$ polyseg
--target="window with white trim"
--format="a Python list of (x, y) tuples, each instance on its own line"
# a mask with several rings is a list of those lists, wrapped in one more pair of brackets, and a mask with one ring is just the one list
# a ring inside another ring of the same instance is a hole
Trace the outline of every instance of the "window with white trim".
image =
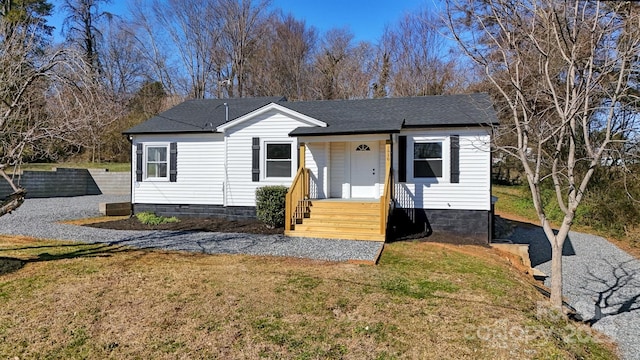
[(145, 149), (145, 179), (160, 179), (164, 180), (168, 178), (169, 173), (168, 169), (169, 165), (169, 145), (147, 145)]
[(266, 178), (288, 178), (292, 176), (292, 143), (266, 143), (265, 161), (266, 165)]
[(413, 169), (413, 178), (438, 178), (443, 177), (443, 141), (415, 141), (414, 144)]

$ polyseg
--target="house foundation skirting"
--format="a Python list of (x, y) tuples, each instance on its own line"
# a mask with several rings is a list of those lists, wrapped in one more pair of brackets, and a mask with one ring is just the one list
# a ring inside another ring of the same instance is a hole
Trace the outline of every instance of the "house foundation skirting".
[(215, 217), (226, 218), (231, 220), (256, 219), (256, 208), (249, 206), (230, 206), (214, 205), (192, 204), (184, 204), (180, 205), (172, 204), (133, 204), (133, 214), (147, 211), (152, 212), (158, 215), (170, 217), (172, 216), (183, 217)]
[(388, 236), (389, 240), (427, 237), (434, 241), (461, 244), (467, 244), (488, 245), (490, 240), (490, 227), (491, 211), (472, 210), (429, 209), (401, 208), (395, 208), (392, 214)]

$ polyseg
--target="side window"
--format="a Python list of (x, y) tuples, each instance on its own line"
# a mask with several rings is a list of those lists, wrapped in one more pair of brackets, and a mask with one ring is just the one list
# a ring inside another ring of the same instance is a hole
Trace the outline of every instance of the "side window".
[(292, 143), (266, 143), (266, 154), (265, 158), (266, 164), (266, 178), (288, 178), (292, 176)]
[(146, 147), (146, 155), (145, 159), (146, 163), (146, 172), (145, 179), (168, 179), (168, 146), (161, 146), (151, 145)]
[(438, 178), (443, 176), (443, 143), (439, 141), (437, 142), (414, 142), (413, 173), (414, 178)]

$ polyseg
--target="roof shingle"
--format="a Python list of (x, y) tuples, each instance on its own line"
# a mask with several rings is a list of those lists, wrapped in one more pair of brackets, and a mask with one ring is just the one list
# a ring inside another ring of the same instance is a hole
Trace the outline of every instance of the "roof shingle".
[(225, 123), (225, 102), (229, 107), (229, 122), (273, 102), (326, 123), (328, 127), (300, 127), (291, 132), (292, 136), (398, 132), (404, 127), (478, 126), (499, 123), (491, 100), (487, 94), (480, 93), (467, 95), (451, 95), (416, 97), (351, 100), (333, 100), (288, 102), (281, 97), (260, 98), (193, 100), (186, 101), (126, 131), (124, 134), (156, 133), (201, 132), (215, 131), (216, 127)]

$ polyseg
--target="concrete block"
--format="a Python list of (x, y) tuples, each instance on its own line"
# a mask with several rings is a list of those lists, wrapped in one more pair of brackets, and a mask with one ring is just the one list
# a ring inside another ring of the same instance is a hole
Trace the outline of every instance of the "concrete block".
[(99, 209), (100, 213), (106, 216), (127, 216), (131, 215), (131, 202), (122, 202), (120, 203), (99, 203)]

